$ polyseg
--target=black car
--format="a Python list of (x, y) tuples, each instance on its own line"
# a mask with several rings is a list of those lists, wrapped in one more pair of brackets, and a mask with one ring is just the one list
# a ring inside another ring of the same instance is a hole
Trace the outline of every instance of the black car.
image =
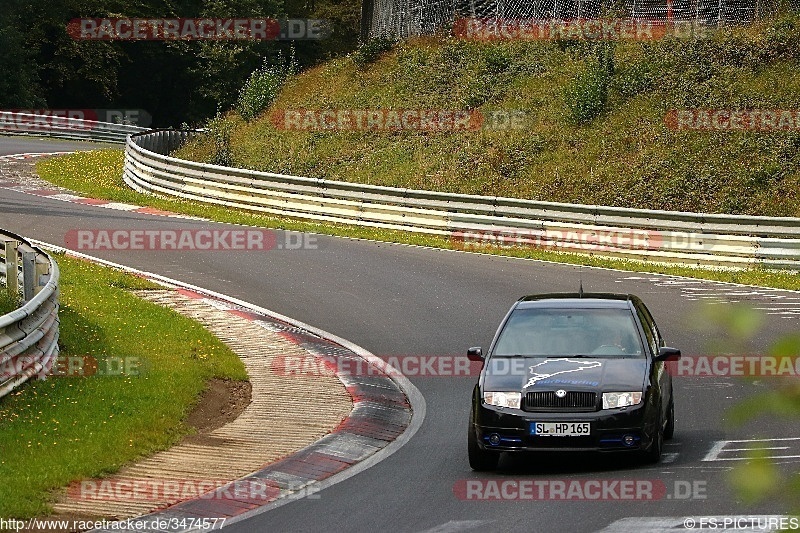
[(468, 349), (469, 359), (484, 361), (478, 384), (474, 388), (468, 439), (469, 463), (474, 470), (490, 470), (496, 467), (501, 452), (539, 451), (562, 451), (633, 452), (650, 462), (659, 462), (664, 439), (672, 438), (674, 430), (674, 407), (671, 377), (664, 362), (680, 358), (680, 350), (666, 347), (650, 312), (637, 296), (614, 294), (581, 294), (548, 294), (523, 297), (514, 304), (500, 325), (487, 353), (476, 347)]

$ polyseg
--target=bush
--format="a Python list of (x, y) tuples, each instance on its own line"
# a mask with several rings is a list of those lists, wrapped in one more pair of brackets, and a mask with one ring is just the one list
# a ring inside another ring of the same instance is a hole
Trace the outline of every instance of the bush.
[(230, 141), (231, 133), (234, 127), (230, 120), (218, 113), (215, 117), (208, 122), (207, 131), (213, 140), (213, 154), (210, 161), (211, 164), (223, 166), (232, 166), (231, 144)]
[(590, 69), (580, 75), (565, 88), (565, 98), (568, 111), (568, 118), (571, 123), (579, 125), (588, 123), (605, 111), (608, 100), (609, 73), (604, 68), (593, 65)]
[(266, 59), (263, 65), (252, 73), (240, 91), (236, 106), (237, 111), (245, 120), (249, 121), (255, 118), (272, 104), (281, 89), (288, 78), (297, 73), (297, 65), (293, 56), (287, 61), (283, 61), (283, 56), (279, 54), (277, 64), (269, 64)]
[(370, 39), (366, 42), (361, 44), (351, 57), (355, 65), (360, 69), (364, 69), (370, 64), (377, 60), (382, 53), (392, 50), (397, 45), (397, 40), (393, 38), (383, 36)]
[(514, 62), (514, 58), (509, 49), (501, 46), (487, 46), (481, 50), (487, 73), (493, 75), (502, 74), (510, 69)]

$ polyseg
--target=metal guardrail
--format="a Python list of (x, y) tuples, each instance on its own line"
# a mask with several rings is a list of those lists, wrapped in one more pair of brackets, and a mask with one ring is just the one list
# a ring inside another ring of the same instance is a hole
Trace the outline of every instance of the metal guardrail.
[(0, 111), (0, 133), (7, 134), (32, 135), (41, 135), (67, 139), (87, 140), (114, 143), (124, 143), (128, 135), (144, 132), (147, 128), (130, 125), (85, 120), (73, 118)]
[(33, 376), (43, 377), (48, 374), (58, 355), (59, 321), (58, 317), (59, 301), (59, 270), (57, 264), (48, 254), (33, 246), (26, 240), (18, 235), (0, 230), (0, 271), (9, 295), (24, 302), (21, 307), (0, 317), (0, 399)]
[(138, 191), (175, 196), (220, 205), (289, 217), (403, 230), (448, 236), (467, 249), (477, 249), (492, 243), (508, 246), (528, 245), (557, 250), (682, 264), (739, 267), (759, 265), (767, 268), (800, 269), (800, 218), (688, 213), (534, 201), (509, 198), (445, 193), (342, 182), (209, 165), (179, 159), (166, 155), (193, 133), (182, 131), (154, 131), (131, 136), (127, 142), (123, 177), (127, 184)]

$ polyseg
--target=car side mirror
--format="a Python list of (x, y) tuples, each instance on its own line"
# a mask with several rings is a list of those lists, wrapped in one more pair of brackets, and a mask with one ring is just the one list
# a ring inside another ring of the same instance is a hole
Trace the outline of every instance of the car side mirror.
[(654, 359), (654, 361), (676, 361), (681, 358), (681, 350), (676, 348), (668, 347), (660, 347), (658, 355)]
[(484, 358), (483, 352), (481, 347), (472, 347), (467, 350), (467, 356), (469, 360), (479, 362), (483, 362)]

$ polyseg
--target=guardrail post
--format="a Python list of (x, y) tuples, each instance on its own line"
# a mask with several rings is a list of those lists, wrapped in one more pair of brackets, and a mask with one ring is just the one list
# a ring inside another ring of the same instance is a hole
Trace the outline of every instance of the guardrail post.
[(26, 302), (33, 298), (34, 294), (34, 284), (36, 280), (36, 271), (35, 266), (36, 252), (22, 252), (23, 293), (23, 298)]
[(13, 240), (7, 240), (5, 243), (6, 280), (8, 294), (13, 299), (17, 299), (19, 290), (18, 279), (18, 263), (17, 250), (19, 243)]
[(44, 256), (36, 254), (35, 275), (34, 295), (39, 293), (46, 284), (50, 271), (49, 262)]

